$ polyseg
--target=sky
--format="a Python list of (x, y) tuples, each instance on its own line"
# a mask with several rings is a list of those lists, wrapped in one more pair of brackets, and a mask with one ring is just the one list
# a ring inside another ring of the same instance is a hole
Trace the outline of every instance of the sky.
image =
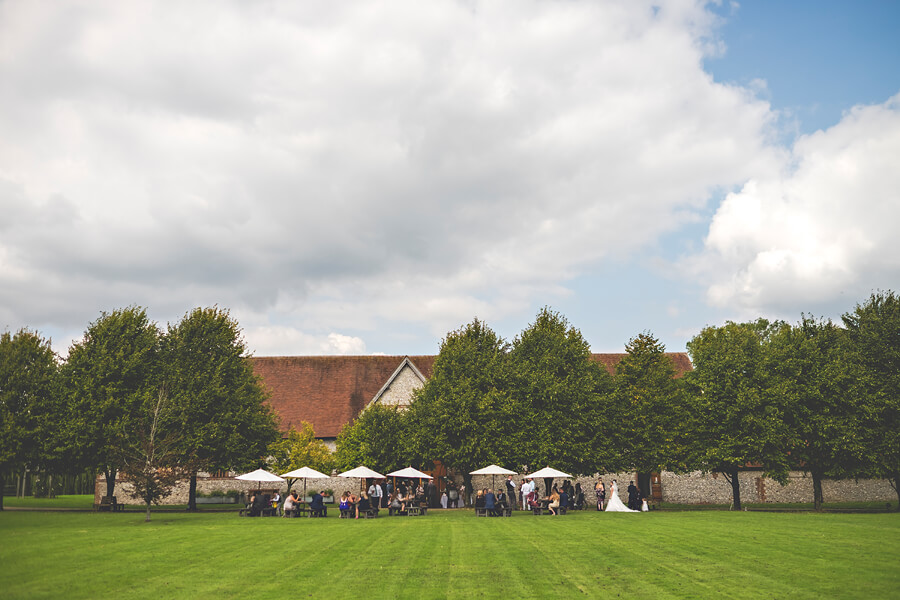
[(61, 356), (102, 313), (137, 304), (163, 327), (199, 305), (226, 308), (242, 327), (247, 346), (257, 356), (316, 354), (436, 354), (446, 334), (478, 317), (510, 341), (547, 305), (579, 329), (595, 352), (621, 352), (630, 338), (647, 330), (676, 352), (705, 326), (761, 317), (797, 321), (802, 313), (836, 319), (877, 290), (900, 290), (900, 43), (900, 3), (889, 1), (732, 2), (611, 0), (260, 1), (155, 2), (0, 0), (0, 331), (28, 327), (48, 337)]

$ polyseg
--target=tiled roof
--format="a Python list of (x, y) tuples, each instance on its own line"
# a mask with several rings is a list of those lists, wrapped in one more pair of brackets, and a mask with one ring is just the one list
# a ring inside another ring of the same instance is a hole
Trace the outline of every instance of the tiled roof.
[[(261, 377), (270, 394), (269, 403), (281, 418), (281, 428), (286, 431), (291, 425), (298, 426), (304, 420), (312, 424), (318, 438), (335, 438), (344, 425), (350, 422), (381, 389), (406, 357), (402, 356), (297, 356), (292, 357), (253, 357), (249, 359), (256, 374)], [(436, 356), (408, 356), (417, 369), (427, 378), (431, 377)], [(593, 354), (592, 358), (612, 373), (624, 354)], [(677, 377), (693, 368), (686, 353), (668, 353), (675, 365)]]

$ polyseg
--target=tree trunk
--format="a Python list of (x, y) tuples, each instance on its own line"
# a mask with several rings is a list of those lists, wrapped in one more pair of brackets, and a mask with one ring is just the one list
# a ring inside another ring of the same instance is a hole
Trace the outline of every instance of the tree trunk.
[(47, 486), (48, 498), (52, 499), (56, 497), (53, 491), (53, 478), (52, 474), (48, 474), (47, 477), (47, 482), (48, 480)]
[(5, 484), (5, 479), (2, 470), (0, 470), (0, 511), (4, 510), (3, 505), (3, 496)]
[(197, 511), (196, 497), (197, 479), (197, 474), (195, 473), (190, 476), (189, 488), (188, 511)]
[(822, 479), (822, 474), (818, 471), (811, 471), (813, 481), (814, 493), (814, 509), (819, 512), (822, 508), (823, 502)]
[(553, 481), (553, 478), (544, 478), (545, 490), (545, 497), (549, 497), (551, 493)]
[(460, 495), (460, 499), (464, 508), (469, 504), (468, 500), (469, 500), (468, 496), (474, 492), (473, 487), (472, 480), (472, 476), (465, 472), (463, 475), (465, 489), (465, 493)]
[(146, 505), (146, 509), (145, 522), (150, 522), (151, 520), (151, 503), (147, 501)]
[[(894, 473), (893, 477), (888, 478), (889, 482), (897, 494), (898, 498), (897, 512), (900, 512), (900, 472)], [(0, 501), (2, 501), (1, 497)]]
[(114, 496), (115, 486), (115, 482), (117, 471), (114, 469), (110, 470), (105, 470), (104, 473), (106, 481), (106, 496), (110, 497)]
[(728, 471), (723, 471), (724, 478), (731, 484), (733, 503), (732, 501), (733, 510), (742, 510), (740, 491), (739, 473), (736, 467)]

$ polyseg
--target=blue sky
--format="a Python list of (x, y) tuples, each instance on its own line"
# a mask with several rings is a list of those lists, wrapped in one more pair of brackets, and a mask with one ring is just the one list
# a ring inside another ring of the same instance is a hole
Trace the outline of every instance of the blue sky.
[(193, 2), (164, 9), (152, 1), (38, 2), (11, 0), (0, 4), (0, 248), (0, 329), (33, 328), (50, 337), (61, 355), (101, 312), (137, 303), (161, 324), (174, 321), (196, 305), (230, 308), (255, 354), (435, 354), (443, 335), (477, 316), (511, 339), (546, 305), (562, 312), (598, 352), (619, 352), (630, 337), (649, 330), (676, 352), (705, 325), (762, 317), (797, 320), (802, 312), (836, 318), (877, 289), (900, 289), (900, 243), (893, 227), (900, 218), (900, 5), (896, 2), (747, 2), (543, 0), (348, 2)]

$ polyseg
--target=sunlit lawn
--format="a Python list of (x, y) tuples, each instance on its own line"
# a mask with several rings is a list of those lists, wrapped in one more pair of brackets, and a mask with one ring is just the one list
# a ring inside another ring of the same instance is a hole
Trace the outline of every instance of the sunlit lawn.
[(724, 511), (611, 514), (588, 511), (555, 517), (515, 513), (512, 518), (477, 518), (469, 511), (430, 511), (426, 517), (382, 517), (371, 520), (339, 520), (334, 513), (326, 519), (239, 518), (233, 513), (158, 512), (148, 524), (140, 513), (42, 512), (5, 511), (0, 514), (0, 597), (5, 598), (247, 598), (552, 598), (576, 596), (614, 598), (896, 598), (900, 589), (900, 514), (737, 513)]

